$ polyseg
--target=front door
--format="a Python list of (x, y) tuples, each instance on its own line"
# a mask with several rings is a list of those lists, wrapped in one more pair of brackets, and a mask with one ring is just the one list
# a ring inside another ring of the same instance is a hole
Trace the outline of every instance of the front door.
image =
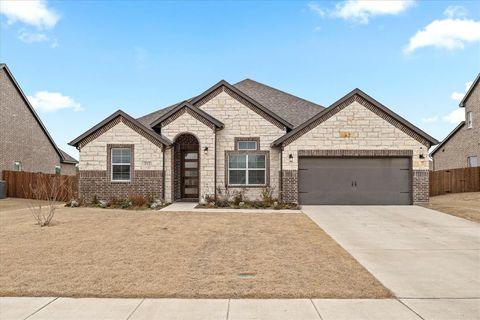
[(199, 199), (199, 155), (198, 151), (182, 151), (182, 167), (181, 186), (182, 198), (189, 199)]

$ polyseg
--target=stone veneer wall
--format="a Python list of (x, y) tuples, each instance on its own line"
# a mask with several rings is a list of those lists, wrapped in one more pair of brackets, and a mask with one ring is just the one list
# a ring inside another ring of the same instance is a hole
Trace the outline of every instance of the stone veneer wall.
[[(415, 203), (428, 201), (428, 146), (424, 145), (377, 115), (356, 101), (353, 102), (325, 121), (284, 147), (283, 156), (283, 166), (284, 170), (283, 179), (283, 201), (298, 202), (298, 181), (292, 187), (291, 182), (298, 179), (298, 155), (305, 150), (383, 150), (411, 150), (412, 156), (413, 177), (412, 181), (413, 199)], [(293, 157), (293, 162), (288, 161), (291, 153)], [(419, 159), (420, 154), (424, 155), (425, 159)]]
[[(88, 201), (92, 199), (95, 195), (100, 199), (107, 200), (112, 197), (123, 197), (133, 194), (140, 194), (144, 195), (151, 194), (158, 199), (163, 199), (163, 156), (161, 147), (155, 144), (121, 121), (95, 139), (82, 146), (80, 150), (79, 179), (79, 194)], [(109, 170), (109, 165), (108, 145), (133, 145), (134, 150), (133, 154), (131, 182), (113, 182), (110, 177)]]
[[(217, 132), (217, 187), (225, 188), (226, 184), (225, 173), (225, 151), (231, 151), (235, 150), (235, 138), (245, 137), (250, 138), (258, 137), (260, 141), (260, 151), (269, 151), (270, 165), (269, 178), (270, 176), (270, 186), (276, 190), (274, 194), (277, 198), (280, 186), (279, 181), (280, 159), (280, 151), (276, 148), (274, 149), (269, 146), (276, 139), (285, 134), (285, 130), (278, 127), (248, 107), (244, 105), (224, 91), (220, 93), (200, 106), (201, 109), (224, 123), (225, 128)], [(251, 199), (258, 199), (262, 188), (249, 187), (245, 189), (247, 197)], [(230, 188), (230, 190), (235, 191), (241, 190), (241, 188)], [(203, 171), (205, 164), (200, 165)]]
[[(213, 127), (207, 125), (203, 122), (199, 120), (188, 112), (183, 112), (172, 121), (167, 121), (166, 125), (162, 125), (161, 131), (162, 135), (175, 142), (176, 138), (182, 134), (187, 133), (194, 135), (199, 142), (200, 186), (199, 194), (201, 198), (206, 194), (214, 194), (215, 190), (214, 184), (215, 156), (215, 131)], [(166, 177), (165, 182), (165, 200), (170, 202), (175, 199), (174, 192), (174, 172), (172, 164), (174, 164), (173, 149), (170, 148), (165, 151), (165, 173)], [(208, 146), (208, 152), (206, 155), (203, 150)]]
[(467, 167), (467, 157), (472, 156), (477, 156), (477, 160), (480, 165), (480, 85), (477, 85), (471, 93), (465, 104), (465, 117), (468, 111), (473, 113), (473, 128), (468, 128), (467, 123), (448, 140), (433, 156), (434, 170), (441, 170)]

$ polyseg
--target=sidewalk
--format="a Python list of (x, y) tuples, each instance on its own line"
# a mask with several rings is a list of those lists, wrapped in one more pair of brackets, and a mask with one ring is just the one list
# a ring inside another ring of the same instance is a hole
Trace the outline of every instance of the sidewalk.
[(356, 299), (267, 299), (261, 300), (251, 299), (145, 299), (55, 298), (4, 297), (0, 299), (0, 320), (18, 320), (22, 319), (37, 320), (41, 319), (56, 320), (110, 319), (121, 320), (162, 319), (176, 320), (183, 319), (208, 320), (251, 320), (255, 319), (268, 320), (364, 320), (398, 320), (423, 319), (428, 320), (457, 319), (474, 320), (480, 318), (480, 299), (380, 299), (376, 300)]

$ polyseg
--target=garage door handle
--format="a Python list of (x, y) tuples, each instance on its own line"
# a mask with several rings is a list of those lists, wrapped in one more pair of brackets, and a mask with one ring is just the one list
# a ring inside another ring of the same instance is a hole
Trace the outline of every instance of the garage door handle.
[(355, 180), (354, 184), (356, 188), (357, 185), (357, 182)]

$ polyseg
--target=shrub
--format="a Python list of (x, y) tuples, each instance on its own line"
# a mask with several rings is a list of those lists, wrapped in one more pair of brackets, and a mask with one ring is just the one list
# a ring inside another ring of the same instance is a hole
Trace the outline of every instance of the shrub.
[(141, 207), (147, 204), (147, 199), (142, 195), (131, 195), (128, 197), (128, 201), (132, 204), (130, 205), (137, 207)]
[(273, 197), (274, 187), (267, 186), (262, 188), (261, 195), (262, 200), (266, 207), (268, 207), (272, 206), (275, 201), (275, 200)]
[(246, 200), (245, 195), (245, 189), (241, 189), (240, 191), (235, 191), (233, 197), (233, 202), (235, 205), (239, 205), (240, 203), (245, 201)]
[(98, 206), (99, 204), (99, 200), (97, 196), (98, 195), (94, 195), (92, 199), (91, 204), (93, 206)]

